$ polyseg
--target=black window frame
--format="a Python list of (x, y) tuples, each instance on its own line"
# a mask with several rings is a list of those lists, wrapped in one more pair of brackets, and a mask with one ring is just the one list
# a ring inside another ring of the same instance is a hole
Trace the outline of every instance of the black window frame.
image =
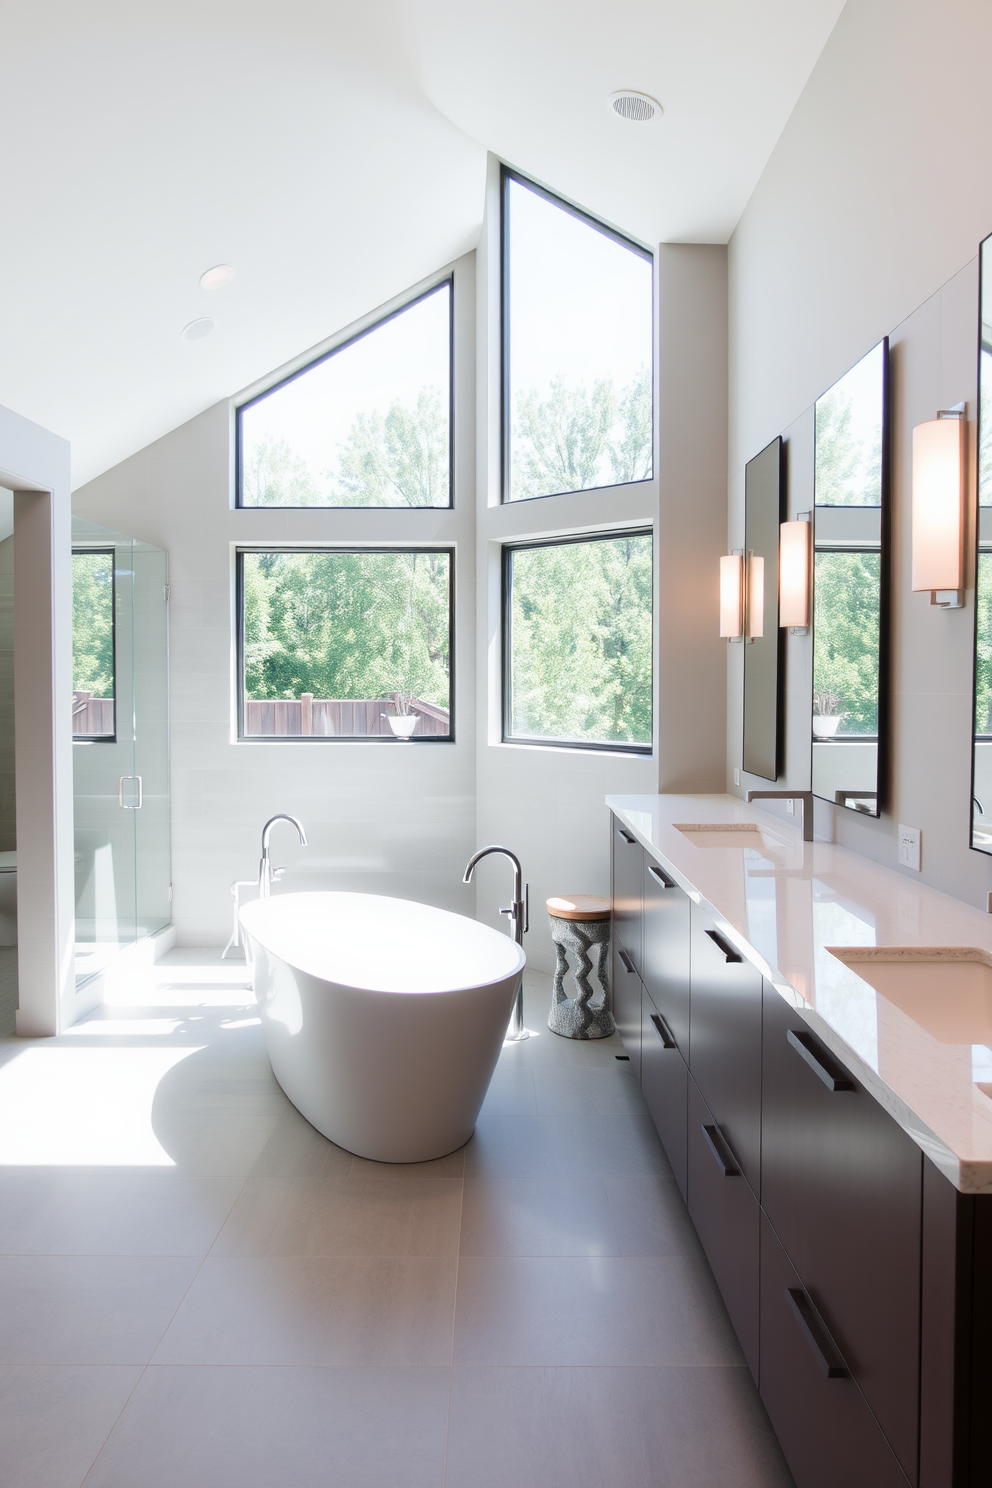
[[(655, 650), (654, 646), (655, 602), (655, 534), (651, 523), (641, 523), (634, 527), (611, 529), (603, 532), (567, 534), (546, 538), (503, 543), (501, 554), (500, 600), (501, 610), (501, 743), (521, 747), (577, 750), (652, 757), (655, 749)], [(516, 552), (585, 543), (615, 541), (643, 535), (651, 539), (652, 578), (650, 591), (652, 651), (651, 658), (651, 743), (568, 740), (516, 736), (510, 732), (512, 692), (512, 560)]]
[[(456, 548), (454, 543), (442, 542), (432, 544), (308, 543), (304, 544), (247, 542), (235, 546), (236, 604), (236, 676), (237, 742), (256, 744), (313, 743), (333, 745), (337, 743), (443, 745), (456, 743), (456, 641), (455, 620)], [(448, 603), (449, 652), (449, 733), (445, 735), (421, 735), (405, 740), (389, 735), (278, 735), (250, 734), (245, 732), (244, 579), (243, 556), (254, 553), (267, 553), (295, 555), (316, 554), (369, 554), (381, 556), (419, 553), (446, 554), (449, 560)]]
[[(655, 311), (655, 255), (651, 250), (503, 163), (500, 169), (500, 503), (506, 505), (578, 494), (588, 491), (604, 491), (651, 483), (657, 476), (657, 447), (655, 417), (656, 380)], [(510, 301), (511, 293), (508, 242), (509, 217), (508, 198), (509, 183), (514, 181), (603, 235), (648, 261), (652, 268), (651, 289), (651, 416), (652, 474), (643, 480), (611, 483), (607, 485), (512, 499), (510, 492)]]
[[(235, 418), (235, 509), (247, 511), (450, 511), (455, 507), (455, 373), (454, 356), (455, 276), (453, 270), (427, 288), (404, 302), (366, 327), (272, 384), (237, 406)], [(449, 427), (448, 458), (449, 502), (444, 506), (412, 507), (401, 505), (379, 506), (345, 506), (329, 504), (316, 506), (248, 505), (243, 500), (243, 413), (366, 338), (377, 330), (446, 287), (449, 293), (448, 375), (448, 409)]]
[(72, 732), (72, 743), (114, 744), (118, 743), (117, 629), (116, 581), (117, 577), (116, 549), (111, 547), (72, 546), (71, 556), (102, 556), (110, 558), (111, 586), (111, 629), (113, 692), (113, 729), (111, 733), (97, 734), (84, 734)]

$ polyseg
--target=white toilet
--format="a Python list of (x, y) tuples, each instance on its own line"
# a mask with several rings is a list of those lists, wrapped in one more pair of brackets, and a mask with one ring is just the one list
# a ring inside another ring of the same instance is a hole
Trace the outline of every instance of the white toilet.
[(17, 944), (17, 876), (16, 851), (0, 851), (0, 946), (13, 946)]

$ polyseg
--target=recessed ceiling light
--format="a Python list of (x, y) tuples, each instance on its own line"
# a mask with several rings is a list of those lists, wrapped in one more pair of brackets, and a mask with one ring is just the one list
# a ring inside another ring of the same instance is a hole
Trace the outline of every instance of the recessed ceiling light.
[(214, 328), (215, 321), (207, 316), (190, 321), (183, 329), (181, 333), (183, 339), (189, 341), (199, 340), (210, 334)]
[(220, 264), (207, 269), (200, 277), (199, 284), (202, 289), (218, 289), (226, 287), (233, 279), (235, 271), (232, 265)]
[(661, 117), (664, 111), (661, 104), (651, 96), (635, 90), (623, 89), (610, 94), (607, 101), (611, 111), (621, 118), (629, 122), (646, 123)]

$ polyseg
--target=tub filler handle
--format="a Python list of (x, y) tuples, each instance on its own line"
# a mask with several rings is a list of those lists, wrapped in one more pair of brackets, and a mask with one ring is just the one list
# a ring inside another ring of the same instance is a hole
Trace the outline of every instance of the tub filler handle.
[[(524, 884), (521, 865), (516, 853), (500, 845), (490, 845), (479, 850), (471, 857), (463, 877), (463, 883), (470, 883), (475, 867), (480, 860), (490, 854), (502, 855), (510, 861), (514, 869), (513, 898), (510, 906), (500, 909), (499, 914), (509, 917), (516, 944), (522, 947), (524, 933), (529, 930), (529, 884)], [(530, 1036), (524, 1025), (523, 1002), (523, 985), (521, 976), (507, 1035), (508, 1041), (522, 1041)]]

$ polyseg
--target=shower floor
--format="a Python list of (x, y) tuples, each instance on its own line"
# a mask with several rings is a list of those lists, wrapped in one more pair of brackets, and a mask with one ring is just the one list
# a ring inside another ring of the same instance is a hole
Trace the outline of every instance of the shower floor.
[(551, 978), (528, 973), (527, 1024), (539, 1036), (505, 1047), (474, 1137), (464, 1149), (435, 1163), (391, 1167), (357, 1159), (326, 1141), (301, 1118), (272, 1080), (243, 964), (220, 963), (216, 952), (175, 951), (137, 978), (132, 993), (54, 1041), (0, 1041), (0, 1482), (11, 1488), (447, 1488), (787, 1488), (791, 1482), (664, 1156), (617, 1039), (586, 1044), (559, 1039), (546, 1028)]

